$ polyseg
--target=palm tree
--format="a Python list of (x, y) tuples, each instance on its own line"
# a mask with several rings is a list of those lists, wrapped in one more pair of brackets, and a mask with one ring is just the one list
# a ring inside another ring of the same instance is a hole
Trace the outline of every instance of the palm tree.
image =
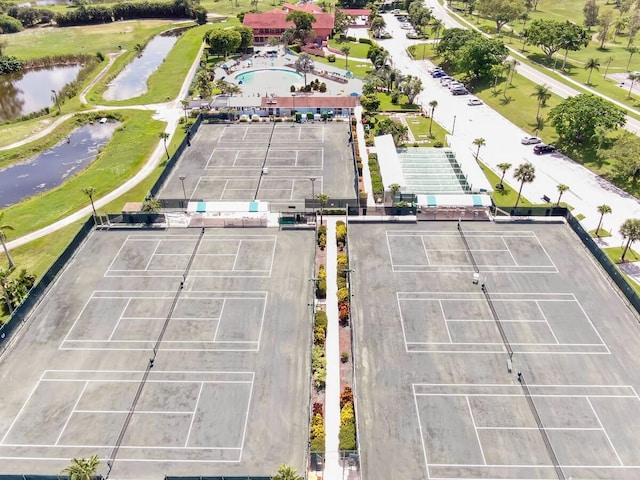
[(546, 102), (550, 99), (552, 95), (550, 89), (545, 85), (535, 85), (534, 92), (530, 95), (536, 97), (538, 104), (536, 118), (540, 118), (540, 110), (546, 106)]
[(612, 213), (612, 208), (608, 205), (604, 204), (597, 206), (597, 210), (599, 214), (600, 212), (600, 219), (597, 227), (595, 232), (596, 236), (599, 236), (599, 230), (601, 226), (603, 220), (603, 216), (606, 214)]
[(150, 213), (155, 213), (159, 212), (161, 208), (161, 204), (159, 200), (149, 194), (144, 200), (141, 207), (141, 212)]
[(183, 99), (181, 102), (185, 115), (185, 122), (189, 121), (188, 120), (187, 110), (189, 106), (189, 100)]
[(7, 304), (8, 311), (10, 315), (12, 314), (14, 309), (13, 304), (11, 300), (11, 296), (7, 288), (7, 280), (10, 274), (12, 273), (13, 269), (0, 269), (0, 288), (2, 292), (6, 306)]
[(517, 207), (520, 199), (522, 190), (525, 183), (531, 183), (535, 178), (535, 167), (529, 162), (527, 162), (522, 164), (517, 167), (514, 173), (514, 178), (516, 179), (521, 183), (518, 194), (515, 204), (514, 208)]
[(75, 458), (71, 460), (71, 464), (62, 471), (62, 472), (67, 474), (71, 480), (90, 480), (96, 476), (97, 469), (100, 463), (98, 455), (92, 455), (89, 459), (81, 458)]
[(604, 72), (603, 78), (605, 78), (606, 79), (610, 65), (614, 60), (614, 57), (610, 56), (605, 60), (606, 65), (605, 74)]
[(591, 85), (590, 80), (592, 72), (594, 69), (599, 70), (600, 64), (598, 59), (596, 58), (591, 58), (586, 62), (585, 67), (584, 65), (585, 70), (589, 70), (589, 75), (587, 81), (587, 85)]
[(394, 183), (389, 186), (392, 196), (392, 203), (394, 202), (397, 194), (400, 191), (401, 187), (399, 184), (395, 183)]
[(170, 136), (170, 134), (164, 131), (159, 133), (159, 138), (163, 140), (165, 150), (168, 160), (170, 157), (170, 156), (168, 152), (167, 144), (167, 140)]
[(629, 71), (629, 67), (631, 62), (632, 56), (636, 53), (638, 53), (639, 49), (635, 46), (630, 46), (624, 49), (629, 53), (629, 55), (628, 61), (626, 67), (626, 71)]
[(503, 180), (507, 170), (511, 168), (512, 164), (507, 162), (503, 162), (505, 163), (501, 163), (497, 164), (497, 167), (502, 171), (502, 175), (499, 184), (502, 188), (503, 186)]
[(432, 129), (433, 117), (435, 109), (438, 105), (438, 104), (437, 100), (433, 100), (429, 102), (429, 106), (431, 107), (430, 117), (429, 134), (430, 138), (432, 135)]
[(479, 138), (474, 139), (472, 143), (477, 146), (477, 150), (475, 156), (476, 161), (478, 161), (479, 153), (481, 147), (486, 145), (486, 142), (484, 138), (479, 137)]
[(320, 205), (321, 227), (323, 224), (323, 214), (324, 208), (326, 205), (328, 201), (329, 197), (326, 193), (321, 193), (316, 196), (320, 204)]
[(619, 231), (623, 238), (627, 240), (623, 252), (621, 256), (621, 262), (625, 262), (625, 256), (628, 250), (631, 246), (634, 241), (640, 240), (640, 219), (627, 219), (621, 226)]
[(640, 80), (640, 74), (635, 72), (631, 72), (633, 73), (629, 73), (627, 78), (632, 81), (629, 90), (627, 98), (631, 99), (632, 90), (635, 83), (639, 78)]
[(307, 73), (314, 71), (314, 63), (311, 57), (308, 53), (301, 53), (298, 57), (294, 65), (295, 70), (299, 73), (303, 73), (304, 77), (305, 89), (307, 85)]
[(278, 469), (277, 474), (272, 477), (272, 480), (303, 480), (303, 477), (298, 475), (295, 469), (288, 465), (282, 464)]
[(94, 203), (93, 198), (93, 197), (97, 191), (95, 187), (91, 186), (83, 188), (82, 187), (82, 192), (88, 196), (90, 200), (93, 212), (94, 217), (97, 221), (97, 214)]
[(340, 50), (341, 52), (345, 57), (345, 69), (349, 70), (348, 69), (348, 57), (351, 49), (350, 46), (346, 45), (347, 46), (343, 46)]
[(11, 225), (2, 223), (3, 215), (4, 217), (4, 212), (0, 212), (0, 241), (4, 250), (5, 254), (8, 261), (8, 267), (11, 271), (15, 266), (15, 265), (10, 254), (5, 242), (6, 240), (6, 231), (13, 231), (15, 228)]
[(51, 100), (56, 106), (58, 110), (58, 114), (62, 113), (61, 112), (60, 96), (59, 93), (54, 90), (51, 90), (52, 95), (51, 96)]
[(567, 185), (563, 184), (558, 184), (557, 187), (558, 193), (559, 191), (559, 196), (557, 201), (556, 206), (559, 206), (560, 201), (563, 194), (571, 188)]
[(434, 19), (432, 22), (432, 26), (431, 26), (433, 38), (437, 39), (443, 27), (443, 23), (442, 20), (438, 19)]

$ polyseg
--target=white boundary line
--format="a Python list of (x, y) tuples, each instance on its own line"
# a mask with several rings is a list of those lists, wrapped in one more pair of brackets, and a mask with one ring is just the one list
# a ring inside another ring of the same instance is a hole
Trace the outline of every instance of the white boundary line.
[(204, 386), (204, 382), (200, 382), (200, 386), (195, 405), (192, 414), (192, 416), (189, 427), (186, 437), (184, 448), (188, 448), (188, 444), (190, 436), (194, 422), (198, 407), (202, 392)]
[(66, 429), (74, 413), (76, 413), (76, 408), (81, 400), (87, 387), (89, 383), (88, 381), (85, 381), (82, 389), (80, 393), (77, 397), (75, 402), (63, 426), (60, 430), (60, 432), (55, 442), (55, 445), (58, 445), (60, 440)]
[(603, 432), (609, 444), (617, 459), (621, 466), (624, 466), (624, 461), (623, 463), (621, 459), (607, 432), (598, 415), (592, 403), (588, 397), (585, 398)]
[(476, 437), (482, 458), (483, 462), (485, 465), (487, 464), (482, 445), (482, 443), (479, 436), (478, 431), (473, 413), (473, 411), (470, 404), (469, 397), (465, 397), (465, 398), (469, 411), (470, 416)]
[(420, 438), (422, 446), (423, 455), (426, 467), (427, 479), (431, 479), (429, 467), (429, 463), (428, 458), (425, 441), (425, 437), (423, 432), (422, 425), (417, 397), (418, 396), (415, 391), (415, 385), (417, 384), (412, 384), (412, 389), (414, 401), (416, 409), (416, 414), (418, 418), (418, 423)]

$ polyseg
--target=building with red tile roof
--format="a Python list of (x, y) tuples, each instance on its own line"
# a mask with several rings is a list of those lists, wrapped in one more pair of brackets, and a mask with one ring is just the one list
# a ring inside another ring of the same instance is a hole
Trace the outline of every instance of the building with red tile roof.
[[(285, 20), (290, 10), (298, 10), (307, 11), (299, 7), (288, 4), (285, 5), (291, 8), (284, 10), (275, 9), (264, 13), (245, 13), (242, 25), (252, 28), (254, 35), (254, 44), (259, 45), (267, 44), (270, 38), (279, 38), (287, 28), (295, 27), (295, 23)], [(312, 13), (316, 19), (312, 26), (315, 35), (325, 41), (329, 39), (333, 31), (335, 20), (334, 14), (325, 13), (321, 11), (317, 12), (314, 11), (306, 13)]]

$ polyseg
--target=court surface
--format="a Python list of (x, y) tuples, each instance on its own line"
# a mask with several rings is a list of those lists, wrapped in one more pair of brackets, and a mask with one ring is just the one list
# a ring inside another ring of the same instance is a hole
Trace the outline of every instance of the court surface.
[[(637, 479), (640, 475), (640, 455), (637, 448), (637, 432), (640, 427), (640, 371), (638, 322), (568, 226), (556, 224), (503, 224), (462, 222), (469, 253), (453, 222), (426, 222), (415, 225), (349, 225), (349, 237), (356, 318), (358, 420), (363, 478), (494, 479), (552, 479), (556, 478), (593, 479)], [(473, 284), (474, 260), (479, 271), (478, 284)], [(517, 372), (521, 372), (528, 391), (517, 378)]]
[(32, 316), (24, 330), (0, 362), (0, 397), (3, 407), (0, 417), (0, 473), (57, 473), (67, 466), (71, 458), (98, 454), (103, 461), (99, 473), (106, 474), (106, 460), (111, 455), (155, 347), (158, 352), (121, 443), (111, 474), (112, 478), (161, 478), (165, 475), (271, 475), (283, 461), (304, 468), (308, 426), (310, 315), (307, 296), (300, 289), (312, 275), (313, 232), (280, 232), (273, 230), (214, 230), (181, 229), (160, 231), (94, 231)]
[[(244, 123), (232, 125), (214, 124), (202, 124), (191, 140), (191, 146), (186, 149), (161, 190), (159, 197), (181, 199), (185, 196), (191, 200), (218, 201), (268, 201), (272, 206), (272, 211), (286, 210), (291, 206), (302, 207), (305, 199), (324, 192), (331, 198), (355, 198), (354, 171), (351, 147), (349, 143), (349, 124), (345, 122), (312, 123)], [(183, 193), (180, 175), (185, 175)]]

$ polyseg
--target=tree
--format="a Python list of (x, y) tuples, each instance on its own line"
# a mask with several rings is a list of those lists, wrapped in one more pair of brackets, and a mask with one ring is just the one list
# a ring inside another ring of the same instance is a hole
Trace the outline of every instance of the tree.
[(511, 168), (512, 164), (507, 162), (505, 162), (497, 164), (497, 167), (502, 171), (502, 175), (499, 184), (501, 189), (502, 187), (503, 189), (503, 180), (506, 173), (509, 168)]
[(14, 309), (12, 300), (8, 288), (8, 279), (9, 275), (13, 272), (13, 268), (9, 269), (0, 269), (0, 288), (2, 291), (3, 297), (8, 310), (9, 315), (12, 314)]
[(181, 102), (185, 115), (185, 122), (187, 122), (188, 121), (187, 110), (189, 106), (189, 100), (185, 99), (184, 98)]
[(226, 59), (230, 53), (237, 51), (242, 42), (242, 37), (240, 33), (234, 30), (223, 30), (220, 29), (216, 30), (211, 30), (205, 34), (205, 40), (209, 46), (210, 53), (213, 55), (221, 55)]
[(636, 35), (640, 29), (640, 9), (636, 9), (631, 16), (628, 29), (628, 38), (627, 47), (631, 46), (633, 43)]
[[(241, 37), (241, 42), (238, 48), (240, 51), (244, 52), (254, 43), (254, 38), (253, 29), (249, 27), (240, 25), (234, 27), (234, 31), (238, 32)], [(252, 0), (257, 5), (257, 0)]]
[(604, 72), (603, 78), (605, 78), (606, 79), (610, 65), (613, 62), (614, 58), (615, 57), (609, 56), (605, 61), (606, 65), (605, 74)]
[(640, 138), (631, 132), (625, 131), (619, 135), (609, 148), (602, 148), (597, 151), (598, 158), (603, 162), (612, 166), (612, 176), (619, 181), (625, 183), (631, 181), (634, 186), (640, 176)]
[(53, 104), (57, 107), (58, 113), (59, 115), (61, 112), (61, 107), (60, 94), (54, 90), (51, 90), (51, 100)]
[(389, 189), (392, 195), (392, 205), (395, 200), (397, 193), (401, 190), (401, 186), (399, 184), (395, 183), (394, 183), (389, 186)]
[(294, 67), (298, 73), (303, 73), (304, 77), (305, 89), (307, 85), (307, 73), (311, 73), (314, 69), (314, 63), (311, 57), (308, 53), (303, 53), (298, 56), (295, 62)]
[(497, 33), (500, 34), (502, 28), (505, 24), (516, 20), (521, 13), (525, 11), (524, 0), (479, 0), (478, 5), (478, 12), (484, 16), (491, 18), (495, 21)]
[(460, 50), (470, 41), (481, 36), (478, 32), (472, 30), (457, 28), (453, 28), (449, 29), (446, 29), (436, 47), (436, 55), (443, 57), (444, 61), (448, 63), (455, 64)]
[(415, 99), (420, 93), (423, 89), (423, 85), (421, 80), (418, 76), (409, 75), (403, 79), (400, 84), (400, 91), (407, 96), (408, 100), (408, 104), (414, 104)]
[(482, 147), (486, 145), (486, 142), (484, 138), (479, 137), (473, 140), (473, 145), (477, 146), (477, 148), (475, 156), (476, 161), (478, 161), (479, 157), (479, 152), (481, 148)]
[(599, 48), (603, 49), (606, 41), (608, 37), (609, 31), (613, 23), (613, 16), (611, 11), (606, 11), (598, 17), (598, 25), (599, 27), (597, 37), (601, 42)]
[(348, 69), (348, 57), (350, 53), (351, 48), (349, 45), (345, 45), (340, 49), (341, 53), (345, 56), (345, 69), (349, 70)]
[(629, 54), (629, 56), (628, 61), (626, 67), (626, 71), (629, 71), (629, 67), (631, 62), (632, 56), (637, 53), (638, 53), (639, 49), (637, 47), (633, 46), (630, 46), (625, 48), (625, 49)]
[(620, 16), (614, 20), (613, 25), (614, 26), (612, 42), (613, 40), (614, 44), (616, 40), (618, 35), (629, 25), (629, 21), (630, 21), (628, 16)]
[(360, 97), (360, 103), (366, 112), (373, 112), (377, 111), (380, 105), (380, 100), (377, 95), (373, 94), (368, 94)]
[(563, 194), (571, 188), (567, 185), (563, 184), (558, 184), (557, 187), (556, 187), (559, 193), (559, 195), (556, 205), (559, 206), (561, 199)]
[(564, 22), (553, 20), (538, 19), (531, 22), (525, 33), (528, 43), (540, 47), (545, 54), (548, 60), (557, 52), (562, 49), (577, 50), (583, 46), (588, 46), (589, 36), (585, 29), (572, 23), (567, 21)]
[(92, 455), (89, 459), (81, 458), (75, 458), (71, 460), (71, 464), (62, 471), (69, 476), (70, 480), (90, 480), (96, 476), (97, 469), (100, 463), (98, 455)]
[(600, 59), (595, 58), (591, 58), (585, 63), (584, 68), (585, 70), (589, 70), (589, 73), (587, 81), (587, 85), (591, 85), (590, 80), (592, 72), (594, 69), (599, 70), (600, 65), (599, 60)]
[(298, 475), (295, 469), (288, 465), (282, 464), (278, 469), (277, 474), (272, 477), (272, 480), (303, 480), (303, 477)]
[(461, 70), (465, 72), (470, 73), (477, 79), (483, 78), (489, 76), (492, 65), (502, 64), (508, 55), (508, 51), (502, 40), (482, 37), (476, 37), (461, 48), (458, 55), (456, 66)]
[(202, 69), (197, 73), (195, 80), (195, 86), (199, 94), (202, 99), (206, 99), (210, 98), (212, 93), (211, 80), (211, 76), (206, 70)]
[(595, 234), (597, 236), (599, 236), (599, 231), (601, 227), (604, 215), (607, 214), (612, 213), (612, 210), (610, 206), (605, 204), (604, 204), (597, 206), (597, 210), (600, 215), (600, 217), (598, 225), (596, 229)]
[(93, 198), (97, 190), (95, 187), (91, 186), (83, 188), (82, 187), (82, 192), (88, 196), (89, 197), (93, 212), (94, 217), (95, 221), (98, 218), (94, 203)]
[(334, 17), (334, 31), (338, 36), (345, 35), (351, 22), (351, 17), (347, 15), (340, 9), (336, 9)]
[(433, 100), (429, 102), (429, 106), (431, 107), (430, 116), (429, 132), (429, 136), (432, 136), (432, 127), (434, 112), (438, 104), (437, 100)]
[(515, 207), (517, 207), (521, 197), (521, 194), (524, 184), (533, 182), (535, 179), (535, 168), (529, 161), (518, 166), (514, 172), (514, 178), (520, 182), (520, 186), (515, 204)]
[(561, 141), (571, 144), (581, 144), (591, 139), (598, 129), (605, 132), (617, 129), (625, 124), (625, 113), (614, 105), (598, 96), (590, 94), (581, 94), (564, 100), (550, 111), (549, 117)]
[(383, 17), (379, 16), (376, 16), (371, 22), (370, 28), (373, 34), (374, 38), (378, 38), (381, 37), (382, 33), (386, 27), (386, 23)]
[(393, 137), (394, 142), (396, 146), (402, 145), (408, 138), (408, 127), (392, 118), (387, 117), (382, 119), (381, 119), (376, 123), (375, 134), (379, 136), (389, 134)]
[(165, 150), (167, 157), (168, 160), (170, 157), (167, 146), (167, 140), (170, 136), (170, 134), (164, 131), (159, 133), (159, 138), (163, 140)]
[(326, 205), (329, 199), (328, 195), (324, 193), (321, 193), (316, 196), (320, 204), (320, 209), (321, 227), (323, 224), (323, 212)]
[(157, 213), (161, 210), (161, 205), (159, 201), (154, 197), (147, 195), (144, 200), (141, 207), (141, 212), (150, 213)]
[(286, 17), (286, 21), (290, 21), (294, 23), (295, 27), (295, 37), (303, 43), (309, 35), (312, 30), (312, 25), (316, 22), (316, 18), (313, 14), (302, 11), (297, 10), (293, 10), (288, 13)]
[(628, 250), (635, 241), (640, 240), (640, 219), (627, 219), (621, 226), (619, 231), (623, 238), (627, 240), (620, 260), (623, 262), (625, 261), (625, 257)]
[(439, 35), (442, 30), (444, 26), (442, 20), (438, 19), (433, 19), (431, 29), (434, 40), (439, 38)]
[(636, 81), (640, 79), (640, 73), (632, 72), (630, 73), (629, 73), (627, 78), (632, 81), (629, 89), (627, 98), (631, 99), (632, 90)]
[(560, 47), (566, 51), (563, 59), (563, 63), (561, 69), (564, 70), (569, 51), (577, 51), (588, 46), (590, 39), (590, 35), (588, 31), (581, 26), (568, 22), (566, 22), (563, 26), (561, 33)]
[(546, 102), (550, 99), (552, 95), (550, 89), (545, 85), (539, 85), (539, 84), (535, 86), (534, 91), (535, 92), (530, 95), (536, 97), (537, 102), (538, 104), (537, 108), (536, 119), (540, 118), (540, 110), (546, 106)]
[(6, 244), (6, 238), (7, 240), (6, 231), (13, 231), (14, 227), (10, 224), (2, 223), (3, 218), (5, 213), (3, 210), (0, 214), (0, 244), (1, 242), (6, 257), (8, 262), (8, 267), (10, 270), (14, 268), (15, 264), (13, 261)]

